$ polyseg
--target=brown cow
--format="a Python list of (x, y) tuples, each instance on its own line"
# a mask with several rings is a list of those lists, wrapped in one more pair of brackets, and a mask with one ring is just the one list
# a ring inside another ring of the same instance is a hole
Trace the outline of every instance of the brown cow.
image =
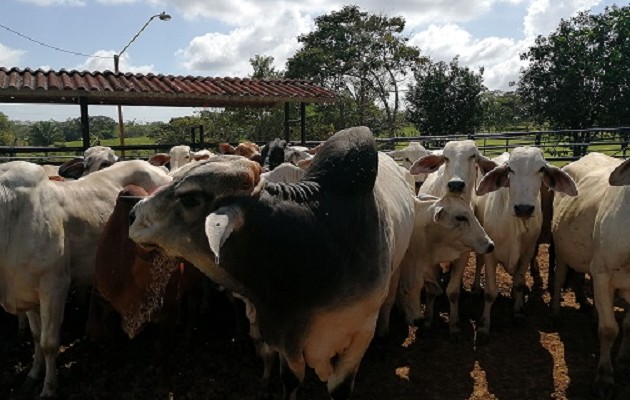
[[(128, 238), (128, 213), (140, 198), (149, 194), (141, 188), (131, 185), (120, 192), (113, 212), (105, 227), (98, 246), (95, 270), (95, 283), (90, 304), (90, 313), (86, 329), (88, 335), (95, 338), (104, 338), (113, 336), (112, 323), (120, 321), (121, 328), (131, 338), (138, 334), (150, 321), (157, 321), (161, 323), (160, 335), (164, 337), (171, 334), (176, 324), (184, 296), (195, 293), (199, 293), (204, 276), (195, 268), (183, 260), (167, 257), (155, 250), (147, 250), (139, 247)], [(115, 311), (119, 316), (111, 313)]]

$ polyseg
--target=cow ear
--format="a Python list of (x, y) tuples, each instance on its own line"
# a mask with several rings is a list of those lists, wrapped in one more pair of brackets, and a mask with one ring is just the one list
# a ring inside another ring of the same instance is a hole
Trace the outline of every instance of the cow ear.
[(565, 172), (559, 168), (549, 164), (544, 167), (543, 174), (543, 183), (548, 187), (554, 191), (564, 193), (570, 196), (575, 196), (578, 194), (577, 189), (575, 183), (571, 177)]
[(148, 161), (151, 165), (158, 166), (163, 166), (167, 164), (170, 160), (170, 156), (168, 154), (160, 153), (159, 153), (152, 156), (148, 159)]
[(220, 250), (233, 231), (239, 228), (243, 223), (243, 214), (241, 208), (237, 206), (226, 206), (218, 209), (206, 217), (205, 226), (205, 231), (211, 250), (215, 256), (215, 261), (218, 266), (220, 263)]
[(486, 174), (491, 171), (498, 166), (496, 163), (484, 155), (478, 154), (476, 159), (477, 163), (481, 170), (483, 174)]
[(508, 169), (507, 163), (493, 169), (489, 172), (484, 175), (476, 190), (476, 195), (481, 196), (499, 189), (502, 187), (509, 187), (509, 179), (507, 175)]
[(442, 214), (444, 210), (444, 207), (440, 206), (436, 206), (434, 209), (433, 220), (434, 223), (438, 223)]
[(609, 184), (612, 186), (621, 186), (630, 185), (630, 159), (625, 161), (613, 170), (609, 177)]
[(434, 172), (444, 163), (445, 159), (443, 155), (430, 154), (425, 156), (424, 156), (414, 162), (410, 169), (410, 173), (413, 175), (426, 174)]

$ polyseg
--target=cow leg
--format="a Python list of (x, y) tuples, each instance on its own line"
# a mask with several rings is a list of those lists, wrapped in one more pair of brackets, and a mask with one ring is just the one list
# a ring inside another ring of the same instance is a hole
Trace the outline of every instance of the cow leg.
[(400, 280), (397, 292), (398, 300), (403, 309), (406, 323), (412, 326), (424, 318), (424, 314), (420, 307), (420, 293), (424, 285), (424, 272), (420, 262), (408, 252), (401, 263), (400, 270)]
[(565, 282), (568, 270), (568, 266), (561, 257), (557, 257), (556, 262), (556, 269), (554, 275), (553, 284), (554, 282), (552, 301), (552, 317), (555, 319), (559, 318), (560, 314), (560, 306), (562, 293), (562, 288)]
[(475, 273), (472, 288), (472, 292), (476, 294), (481, 294), (483, 291), (481, 284), (481, 272), (484, 265), (485, 259), (483, 255), (476, 254)]
[(28, 326), (28, 318), (25, 313), (19, 313), (17, 314), (18, 322), (18, 339), (22, 339), (26, 338)]
[(334, 400), (345, 400), (349, 398), (353, 388), (355, 378), (360, 362), (368, 347), (373, 335), (369, 330), (364, 330), (356, 333), (353, 337), (349, 347), (344, 352), (337, 355), (333, 365), (333, 373), (329, 378), (327, 382), (327, 386), (330, 397)]
[(529, 264), (530, 268), (530, 272), (534, 282), (533, 288), (542, 290), (544, 285), (543, 282), (538, 261), (537, 260), (538, 254), (539, 256), (540, 244), (535, 245), (534, 253), (531, 260)]
[(611, 350), (614, 342), (618, 334), (619, 328), (614, 313), (614, 290), (610, 284), (610, 277), (608, 273), (595, 273), (593, 276), (593, 283), (595, 303), (599, 318), (598, 325), (598, 333), (600, 344), (600, 356), (596, 375), (594, 383), (594, 389), (599, 398), (608, 399), (613, 398), (614, 392), (614, 374), (611, 359)]
[(492, 253), (484, 255), (486, 278), (486, 283), (484, 293), (484, 311), (477, 332), (477, 344), (484, 344), (488, 342), (489, 338), (491, 315), (492, 306), (498, 294), (496, 279), (496, 272), (497, 262), (493, 254)]
[[(623, 330), (623, 334), (621, 343), (617, 357), (617, 365), (623, 367), (626, 371), (630, 370), (630, 309), (626, 309), (624, 318), (622, 324)], [(625, 300), (630, 304), (630, 289), (621, 291), (621, 293)]]
[[(449, 333), (451, 341), (457, 341), (461, 332), (459, 313), (459, 295), (460, 297), (461, 284), (469, 256), (466, 252), (465, 255), (460, 256), (453, 264), (453, 269), (451, 272), (451, 279), (447, 287), (446, 291), (450, 306), (449, 315)], [(481, 261), (478, 265), (482, 265)]]
[(46, 363), (46, 373), (43, 387), (40, 397), (54, 397), (57, 387), (57, 373), (56, 362), (60, 341), (60, 330), (64, 315), (64, 307), (69, 287), (70, 279), (66, 280), (58, 280), (50, 282), (42, 288), (42, 294), (40, 298), (41, 336), (40, 346)]
[[(423, 327), (427, 330), (431, 329), (434, 319), (434, 308), (435, 298), (439, 296), (442, 292), (442, 289), (439, 283), (439, 275), (441, 271), (441, 267), (439, 266), (432, 266), (428, 269), (424, 278), (425, 280), (425, 293), (426, 301), (425, 306)], [(452, 275), (450, 281), (452, 281)]]
[(390, 317), (391, 311), (395, 302), (396, 298), (396, 294), (401, 273), (399, 268), (393, 275), (390, 281), (389, 290), (388, 294), (383, 304), (380, 309), (378, 318), (377, 322), (376, 333), (377, 338), (383, 338), (387, 336), (389, 332)]
[(303, 380), (305, 375), (305, 363), (303, 358), (300, 359), (291, 363), (287, 360), (285, 355), (280, 355), (280, 373), (283, 386), (283, 400), (295, 400), (296, 398), (297, 389)]
[(33, 363), (22, 388), (25, 391), (32, 391), (36, 386), (37, 381), (40, 376), (44, 360), (40, 345), (41, 337), (41, 322), (39, 310), (31, 310), (26, 313), (33, 338), (34, 346), (34, 350)]
[(257, 352), (261, 358), (263, 362), (262, 388), (263, 398), (271, 398), (271, 375), (276, 358), (278, 353), (267, 344), (260, 339), (255, 341), (255, 345)]
[(519, 260), (513, 279), (514, 310), (514, 316), (513, 314), (514, 321), (517, 326), (523, 326), (525, 322), (524, 303), (525, 292), (527, 288), (525, 276), (527, 270), (533, 257), (534, 249), (527, 251)]

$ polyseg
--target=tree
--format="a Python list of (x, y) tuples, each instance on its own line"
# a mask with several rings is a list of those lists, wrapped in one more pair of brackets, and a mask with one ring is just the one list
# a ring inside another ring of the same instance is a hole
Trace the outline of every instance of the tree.
[(529, 61), (529, 66), (521, 72), (518, 91), (533, 116), (537, 117), (538, 123), (549, 122), (553, 128), (581, 128), (597, 125), (627, 125), (630, 121), (630, 56), (630, 6), (619, 8), (615, 6), (606, 8), (602, 14), (593, 15), (583, 12), (568, 20), (562, 20), (555, 32), (546, 37), (539, 36), (527, 52), (521, 55), (521, 59)]
[(274, 58), (272, 56), (268, 56), (260, 55), (256, 54), (254, 57), (249, 59), (250, 64), (253, 68), (254, 72), (250, 77), (259, 79), (262, 78), (274, 78), (282, 76), (282, 72), (276, 71), (273, 65)]
[(467, 67), (460, 67), (456, 56), (450, 63), (429, 61), (414, 73), (415, 82), (410, 85), (407, 100), (409, 104), (407, 117), (423, 135), (444, 135), (474, 132), (482, 123), (483, 112), (482, 99), (482, 93), (487, 89), (483, 85), (483, 67), (477, 75)]
[(528, 129), (530, 121), (520, 97), (516, 92), (490, 91), (482, 93), (483, 119), (483, 129), (486, 131), (513, 131), (523, 129)]
[(0, 146), (11, 146), (15, 145), (17, 139), (15, 134), (13, 131), (13, 125), (6, 115), (0, 111)]
[(32, 124), (31, 126), (29, 138), (29, 143), (34, 146), (48, 146), (52, 145), (56, 142), (60, 142), (64, 140), (63, 134), (61, 131), (57, 122), (52, 120), (47, 121), (38, 121)]
[(408, 38), (402, 35), (405, 24), (404, 18), (369, 14), (360, 10), (357, 6), (345, 6), (340, 10), (315, 18), (316, 29), (311, 33), (299, 36), (298, 40), (303, 46), (296, 54), (287, 61), (287, 77), (303, 77), (313, 78), (321, 85), (340, 92), (344, 96), (350, 98), (356, 105), (357, 117), (348, 124), (349, 114), (345, 102), (338, 103), (340, 119), (335, 121), (336, 129), (352, 124), (368, 125), (378, 130), (374, 125), (382, 116), (375, 104), (379, 105), (384, 111), (386, 128), (391, 134), (399, 127), (400, 87), (405, 77), (421, 63), (420, 52), (416, 47), (407, 45)]

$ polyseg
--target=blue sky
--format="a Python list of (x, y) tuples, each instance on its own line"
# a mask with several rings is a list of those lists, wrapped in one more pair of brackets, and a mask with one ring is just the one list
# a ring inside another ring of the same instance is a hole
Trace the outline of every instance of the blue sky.
[[(221, 1), (198, 0), (2, 0), (0, 7), (0, 25), (55, 47), (97, 57), (76, 56), (44, 47), (0, 27), (0, 66), (27, 68), (95, 70), (113, 69), (113, 54), (119, 52), (151, 17), (164, 11), (173, 17), (170, 21), (153, 20), (122, 56), (120, 69), (124, 72), (156, 73), (180, 75), (231, 76), (244, 77), (251, 73), (249, 59), (257, 54), (274, 56), (277, 69), (283, 69), (285, 61), (298, 50), (297, 35), (311, 31), (315, 17), (341, 8), (346, 2), (331, 0), (237, 0)], [(528, 48), (538, 34), (546, 35), (554, 30), (561, 18), (569, 18), (581, 10), (600, 11), (616, 2), (608, 0), (388, 0), (355, 0), (351, 2), (370, 12), (404, 16), (411, 43), (418, 46), (423, 54), (437, 60), (447, 61), (459, 54), (460, 63), (474, 68), (485, 67), (484, 82), (488, 88), (507, 90), (509, 82), (517, 79), (519, 70), (523, 65), (517, 56)], [(28, 105), (0, 104), (0, 111), (17, 120), (64, 120), (79, 116), (79, 106)], [(168, 121), (172, 117), (192, 114), (198, 109), (174, 108), (125, 107), (125, 119)], [(90, 107), (90, 114), (115, 117), (115, 107)]]

